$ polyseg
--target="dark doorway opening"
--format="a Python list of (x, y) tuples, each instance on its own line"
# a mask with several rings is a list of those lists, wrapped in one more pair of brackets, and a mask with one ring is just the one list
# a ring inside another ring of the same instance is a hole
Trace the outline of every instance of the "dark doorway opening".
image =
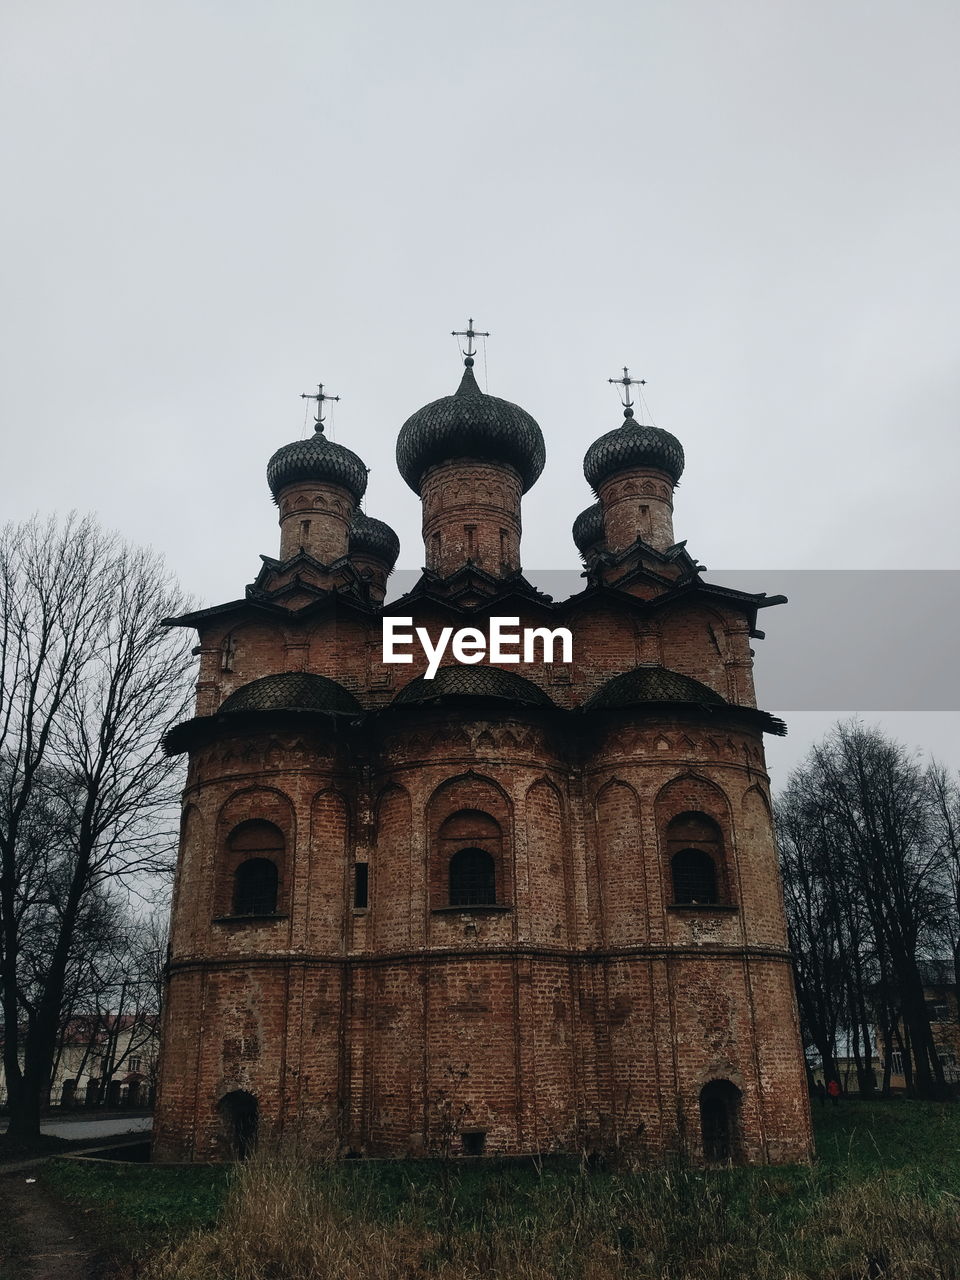
[(739, 1158), (740, 1136), (740, 1091), (730, 1081), (715, 1080), (708, 1083), (700, 1093), (701, 1130), (704, 1156), (708, 1163), (727, 1163)]
[(235, 1158), (243, 1161), (251, 1154), (256, 1144), (258, 1125), (258, 1106), (257, 1099), (247, 1091), (238, 1090), (225, 1095), (218, 1104), (218, 1110), (221, 1116), (228, 1145)]
[(466, 1131), (462, 1133), (463, 1153), (468, 1156), (479, 1156), (484, 1154), (486, 1137), (486, 1131)]

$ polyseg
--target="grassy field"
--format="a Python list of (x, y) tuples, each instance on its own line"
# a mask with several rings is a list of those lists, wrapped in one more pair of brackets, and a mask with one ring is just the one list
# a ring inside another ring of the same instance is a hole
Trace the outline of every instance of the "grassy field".
[(960, 1106), (897, 1101), (816, 1108), (818, 1159), (815, 1168), (737, 1169), (704, 1173), (682, 1168), (637, 1173), (589, 1172), (576, 1166), (535, 1168), (395, 1163), (317, 1166), (259, 1158), (240, 1168), (169, 1168), (56, 1161), (45, 1170), (44, 1180), (114, 1243), (119, 1257), (137, 1256), (129, 1274), (149, 1280), (400, 1280), (403, 1276), (455, 1280), (481, 1276), (514, 1280), (808, 1280), (960, 1280)]

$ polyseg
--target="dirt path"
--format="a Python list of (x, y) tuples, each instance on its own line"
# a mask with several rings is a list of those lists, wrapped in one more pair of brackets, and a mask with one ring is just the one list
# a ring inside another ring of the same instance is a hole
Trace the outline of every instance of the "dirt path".
[(82, 1235), (66, 1213), (41, 1187), (39, 1182), (29, 1183), (25, 1180), (33, 1174), (23, 1173), (0, 1177), (0, 1280), (99, 1280), (102, 1274), (95, 1250)]

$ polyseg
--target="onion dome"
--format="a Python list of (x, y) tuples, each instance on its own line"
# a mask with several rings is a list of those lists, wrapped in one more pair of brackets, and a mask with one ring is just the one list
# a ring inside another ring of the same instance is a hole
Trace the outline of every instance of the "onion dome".
[(336, 484), (348, 490), (359, 503), (367, 486), (368, 469), (360, 458), (349, 449), (326, 438), (320, 426), (309, 439), (293, 442), (278, 449), (269, 460), (267, 468), (267, 480), (275, 501), (283, 488), (291, 483), (303, 481)]
[(349, 530), (349, 554), (365, 554), (384, 562), (391, 568), (395, 565), (400, 549), (399, 538), (393, 529), (384, 522), (358, 511), (354, 516)]
[(516, 404), (480, 392), (473, 373), (473, 358), (465, 358), (465, 372), (456, 393), (428, 404), (409, 417), (399, 432), (396, 454), (398, 469), (409, 486), (417, 493), (423, 475), (431, 465), (452, 459), (469, 458), (508, 463), (521, 474), (524, 493), (536, 482), (545, 464), (545, 445), (540, 427), (532, 417)]
[(585, 554), (593, 546), (603, 541), (604, 533), (602, 505), (598, 502), (589, 507), (579, 514), (574, 522), (572, 531), (573, 539), (581, 554)]
[(264, 677), (243, 685), (228, 697), (219, 708), (220, 713), (260, 711), (319, 711), (331, 714), (356, 716), (362, 713), (362, 708), (352, 693), (330, 678), (306, 672), (287, 672)]
[(491, 666), (459, 665), (440, 667), (431, 681), (420, 675), (400, 689), (393, 699), (393, 705), (431, 703), (468, 698), (495, 699), (528, 705), (553, 706), (552, 700), (541, 688), (525, 677)]
[(684, 469), (684, 452), (681, 444), (671, 433), (656, 427), (635, 422), (632, 408), (628, 407), (624, 410), (625, 420), (621, 426), (603, 435), (590, 446), (584, 458), (583, 470), (587, 480), (596, 493), (604, 481), (616, 473), (635, 468), (652, 468), (665, 472), (676, 485)]
[(584, 705), (587, 710), (617, 708), (655, 702), (688, 703), (703, 705), (723, 705), (727, 701), (712, 688), (692, 678), (660, 666), (643, 666), (612, 678), (599, 688)]

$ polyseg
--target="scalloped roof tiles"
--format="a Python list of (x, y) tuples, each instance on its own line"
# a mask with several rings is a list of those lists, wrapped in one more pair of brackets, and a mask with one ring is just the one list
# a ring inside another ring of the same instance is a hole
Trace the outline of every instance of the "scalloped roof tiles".
[(545, 446), (541, 429), (532, 416), (515, 404), (480, 392), (471, 367), (467, 367), (456, 393), (429, 403), (409, 417), (399, 432), (396, 451), (397, 466), (408, 485), (417, 492), (425, 470), (437, 463), (462, 457), (505, 462), (514, 466), (522, 477), (524, 491), (528, 490), (540, 475), (545, 464)]
[(282, 446), (271, 457), (267, 466), (267, 480), (275, 501), (281, 491), (286, 485), (300, 481), (312, 481), (334, 483), (346, 488), (359, 503), (367, 487), (368, 469), (358, 455), (349, 449), (330, 440), (323, 433), (315, 432), (311, 437)]
[(584, 458), (583, 470), (587, 480), (596, 493), (603, 481), (618, 472), (638, 467), (654, 468), (666, 472), (675, 485), (684, 471), (685, 459), (682, 445), (671, 433), (656, 427), (639, 423), (628, 417), (621, 426), (603, 435), (590, 446)]
[(378, 557), (392, 567), (399, 556), (400, 544), (397, 534), (388, 524), (358, 511), (353, 518), (349, 533), (349, 553), (362, 552)]
[(622, 707), (653, 702), (686, 702), (696, 704), (724, 705), (727, 701), (712, 688), (692, 678), (660, 666), (643, 666), (614, 677), (601, 686), (584, 705), (587, 710)]
[(393, 699), (394, 704), (414, 704), (454, 698), (497, 698), (527, 705), (550, 706), (555, 705), (547, 694), (531, 681), (514, 673), (490, 666), (457, 665), (440, 667), (431, 681), (419, 676), (400, 689)]
[(572, 529), (573, 540), (580, 551), (585, 552), (596, 543), (603, 541), (604, 535), (603, 514), (601, 504), (597, 502), (580, 513), (575, 519)]
[(357, 716), (362, 713), (362, 708), (352, 693), (335, 681), (326, 677), (306, 672), (289, 672), (267, 676), (241, 686), (222, 703), (219, 709), (221, 713), (245, 711), (306, 710)]

